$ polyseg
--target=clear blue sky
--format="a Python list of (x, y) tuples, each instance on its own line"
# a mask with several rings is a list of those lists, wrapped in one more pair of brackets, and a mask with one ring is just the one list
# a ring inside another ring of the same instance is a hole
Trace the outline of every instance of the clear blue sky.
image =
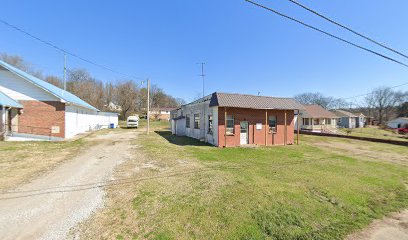
[[(200, 68), (197, 62), (206, 61), (206, 93), (217, 91), (256, 94), (259, 90), (262, 95), (281, 96), (292, 96), (299, 93), (311, 91), (338, 97), (348, 97), (368, 92), (374, 87), (387, 85), (391, 86), (408, 82), (408, 69), (330, 38), (274, 15), (241, 0), (188, 0), (88, 1), (73, 0), (69, 1), (21, 1), (1, 1), (1, 18), (59, 46), (96, 62), (133, 75), (151, 78), (153, 82), (172, 95), (189, 101), (201, 92)], [(303, 3), (351, 27), (408, 54), (408, 0), (373, 1), (369, 0), (338, 0), (324, 1), (298, 0)], [(21, 55), (46, 74), (62, 75), (63, 57), (60, 53), (5, 26), (0, 24), (0, 52)], [(284, 0), (258, 0), (262, 3), (336, 34), (379, 51), (385, 51), (334, 26)], [(67, 59), (69, 68), (86, 68), (97, 78), (103, 80), (119, 79), (123, 77), (98, 68), (71, 57)], [(407, 85), (400, 90), (408, 90)], [(391, 55), (400, 60), (404, 59)]]

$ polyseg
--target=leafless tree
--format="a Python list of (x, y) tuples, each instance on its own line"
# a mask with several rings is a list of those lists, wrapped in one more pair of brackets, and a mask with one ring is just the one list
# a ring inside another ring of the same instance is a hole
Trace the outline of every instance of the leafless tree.
[(396, 106), (400, 99), (400, 96), (396, 92), (391, 89), (387, 87), (381, 87), (376, 89), (369, 95), (365, 99), (366, 104), (371, 111), (374, 117), (378, 118), (380, 124), (382, 124), (390, 118), (392, 111)]
[(67, 85), (67, 90), (93, 106), (99, 109), (103, 109), (105, 104), (104, 95), (104, 87), (102, 82), (95, 79), (84, 69), (74, 69), (76, 70), (69, 71)]
[(43, 79), (43, 75), (41, 71), (35, 70), (31, 64), (23, 59), (23, 58), (17, 55), (9, 55), (5, 53), (1, 53), (0, 55), (0, 59), (9, 64), (12, 65), (17, 68), (34, 76), (38, 78)]
[(304, 94), (299, 94), (294, 97), (297, 101), (303, 104), (316, 104), (321, 106), (324, 108), (329, 109), (346, 108), (348, 107), (348, 103), (343, 99), (324, 96), (322, 93), (302, 93)]
[(60, 88), (61, 88), (65, 87), (63, 85), (63, 79), (62, 81), (59, 77), (55, 76), (47, 76), (44, 80), (49, 83), (54, 85)]
[(114, 102), (120, 106), (122, 110), (121, 115), (122, 118), (125, 119), (133, 113), (137, 112), (136, 106), (138, 105), (136, 103), (139, 95), (139, 91), (137, 85), (132, 81), (127, 81), (125, 82), (118, 83), (115, 87), (114, 92)]

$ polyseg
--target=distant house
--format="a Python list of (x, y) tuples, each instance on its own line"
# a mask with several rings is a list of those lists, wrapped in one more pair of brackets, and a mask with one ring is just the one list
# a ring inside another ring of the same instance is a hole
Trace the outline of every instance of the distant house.
[(179, 109), (172, 111), (172, 133), (179, 136), (186, 136), (206, 142), (219, 147), (227, 147), (240, 146), (249, 144), (260, 145), (278, 145), (295, 144), (295, 139), (294, 132), (295, 128), (294, 121), (295, 112), (304, 108), (301, 104), (290, 98), (280, 98), (238, 94), (220, 93), (214, 93), (210, 95), (188, 104), (184, 105)]
[(122, 111), (122, 107), (121, 106), (116, 104), (112, 102), (108, 102), (110, 103), (104, 106), (105, 107), (109, 110), (108, 111), (116, 112), (120, 113)]
[(337, 125), (340, 127), (347, 128), (363, 128), (365, 125), (365, 116), (361, 113), (356, 114), (343, 110), (332, 110), (333, 113), (339, 118), (338, 121)]
[(305, 110), (300, 111), (300, 115), (295, 117), (295, 123), (299, 118), (300, 129), (305, 130), (317, 132), (323, 132), (336, 130), (337, 126), (337, 121), (338, 117), (333, 113), (325, 109), (319, 105), (304, 105)]
[(398, 118), (388, 121), (387, 124), (388, 127), (393, 129), (402, 128), (408, 128), (408, 117), (401, 117), (399, 118)]
[(157, 120), (161, 120), (170, 121), (171, 117), (171, 111), (175, 110), (177, 108), (168, 108), (165, 107), (161, 108), (152, 108), (150, 111), (150, 118)]
[(94, 107), (72, 94), (37, 78), (0, 60), (0, 87), (1, 131), (5, 136), (55, 140), (59, 140), (67, 138), (71, 138), (78, 134), (88, 131), (107, 127), (111, 124), (117, 126), (118, 115), (115, 113), (103, 113)]

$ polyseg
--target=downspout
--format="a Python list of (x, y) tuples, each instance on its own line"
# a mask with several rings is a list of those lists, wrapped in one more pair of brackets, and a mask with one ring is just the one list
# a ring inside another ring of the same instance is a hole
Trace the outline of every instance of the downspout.
[(267, 133), (268, 129), (267, 131), (268, 125), (268, 113), (266, 109), (265, 111), (265, 118), (266, 116), (265, 121), (265, 146), (269, 145), (267, 143)]
[(284, 113), (285, 118), (284, 133), (285, 134), (284, 137), (284, 145), (287, 145), (287, 110), (285, 110)]
[(297, 120), (297, 145), (299, 145), (300, 130), (299, 126), (299, 122), (300, 110), (296, 110), (298, 111)]
[(224, 107), (225, 118), (224, 119), (224, 147), (227, 147), (227, 109), (228, 108)]

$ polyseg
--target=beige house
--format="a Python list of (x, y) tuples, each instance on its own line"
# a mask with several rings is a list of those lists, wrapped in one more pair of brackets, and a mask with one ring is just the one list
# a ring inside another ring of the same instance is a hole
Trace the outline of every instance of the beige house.
[(337, 121), (338, 117), (336, 115), (320, 106), (321, 105), (304, 105), (305, 110), (301, 110), (295, 120), (296, 122), (299, 118), (299, 129), (304, 130), (318, 132), (331, 132), (336, 131), (337, 127)]

